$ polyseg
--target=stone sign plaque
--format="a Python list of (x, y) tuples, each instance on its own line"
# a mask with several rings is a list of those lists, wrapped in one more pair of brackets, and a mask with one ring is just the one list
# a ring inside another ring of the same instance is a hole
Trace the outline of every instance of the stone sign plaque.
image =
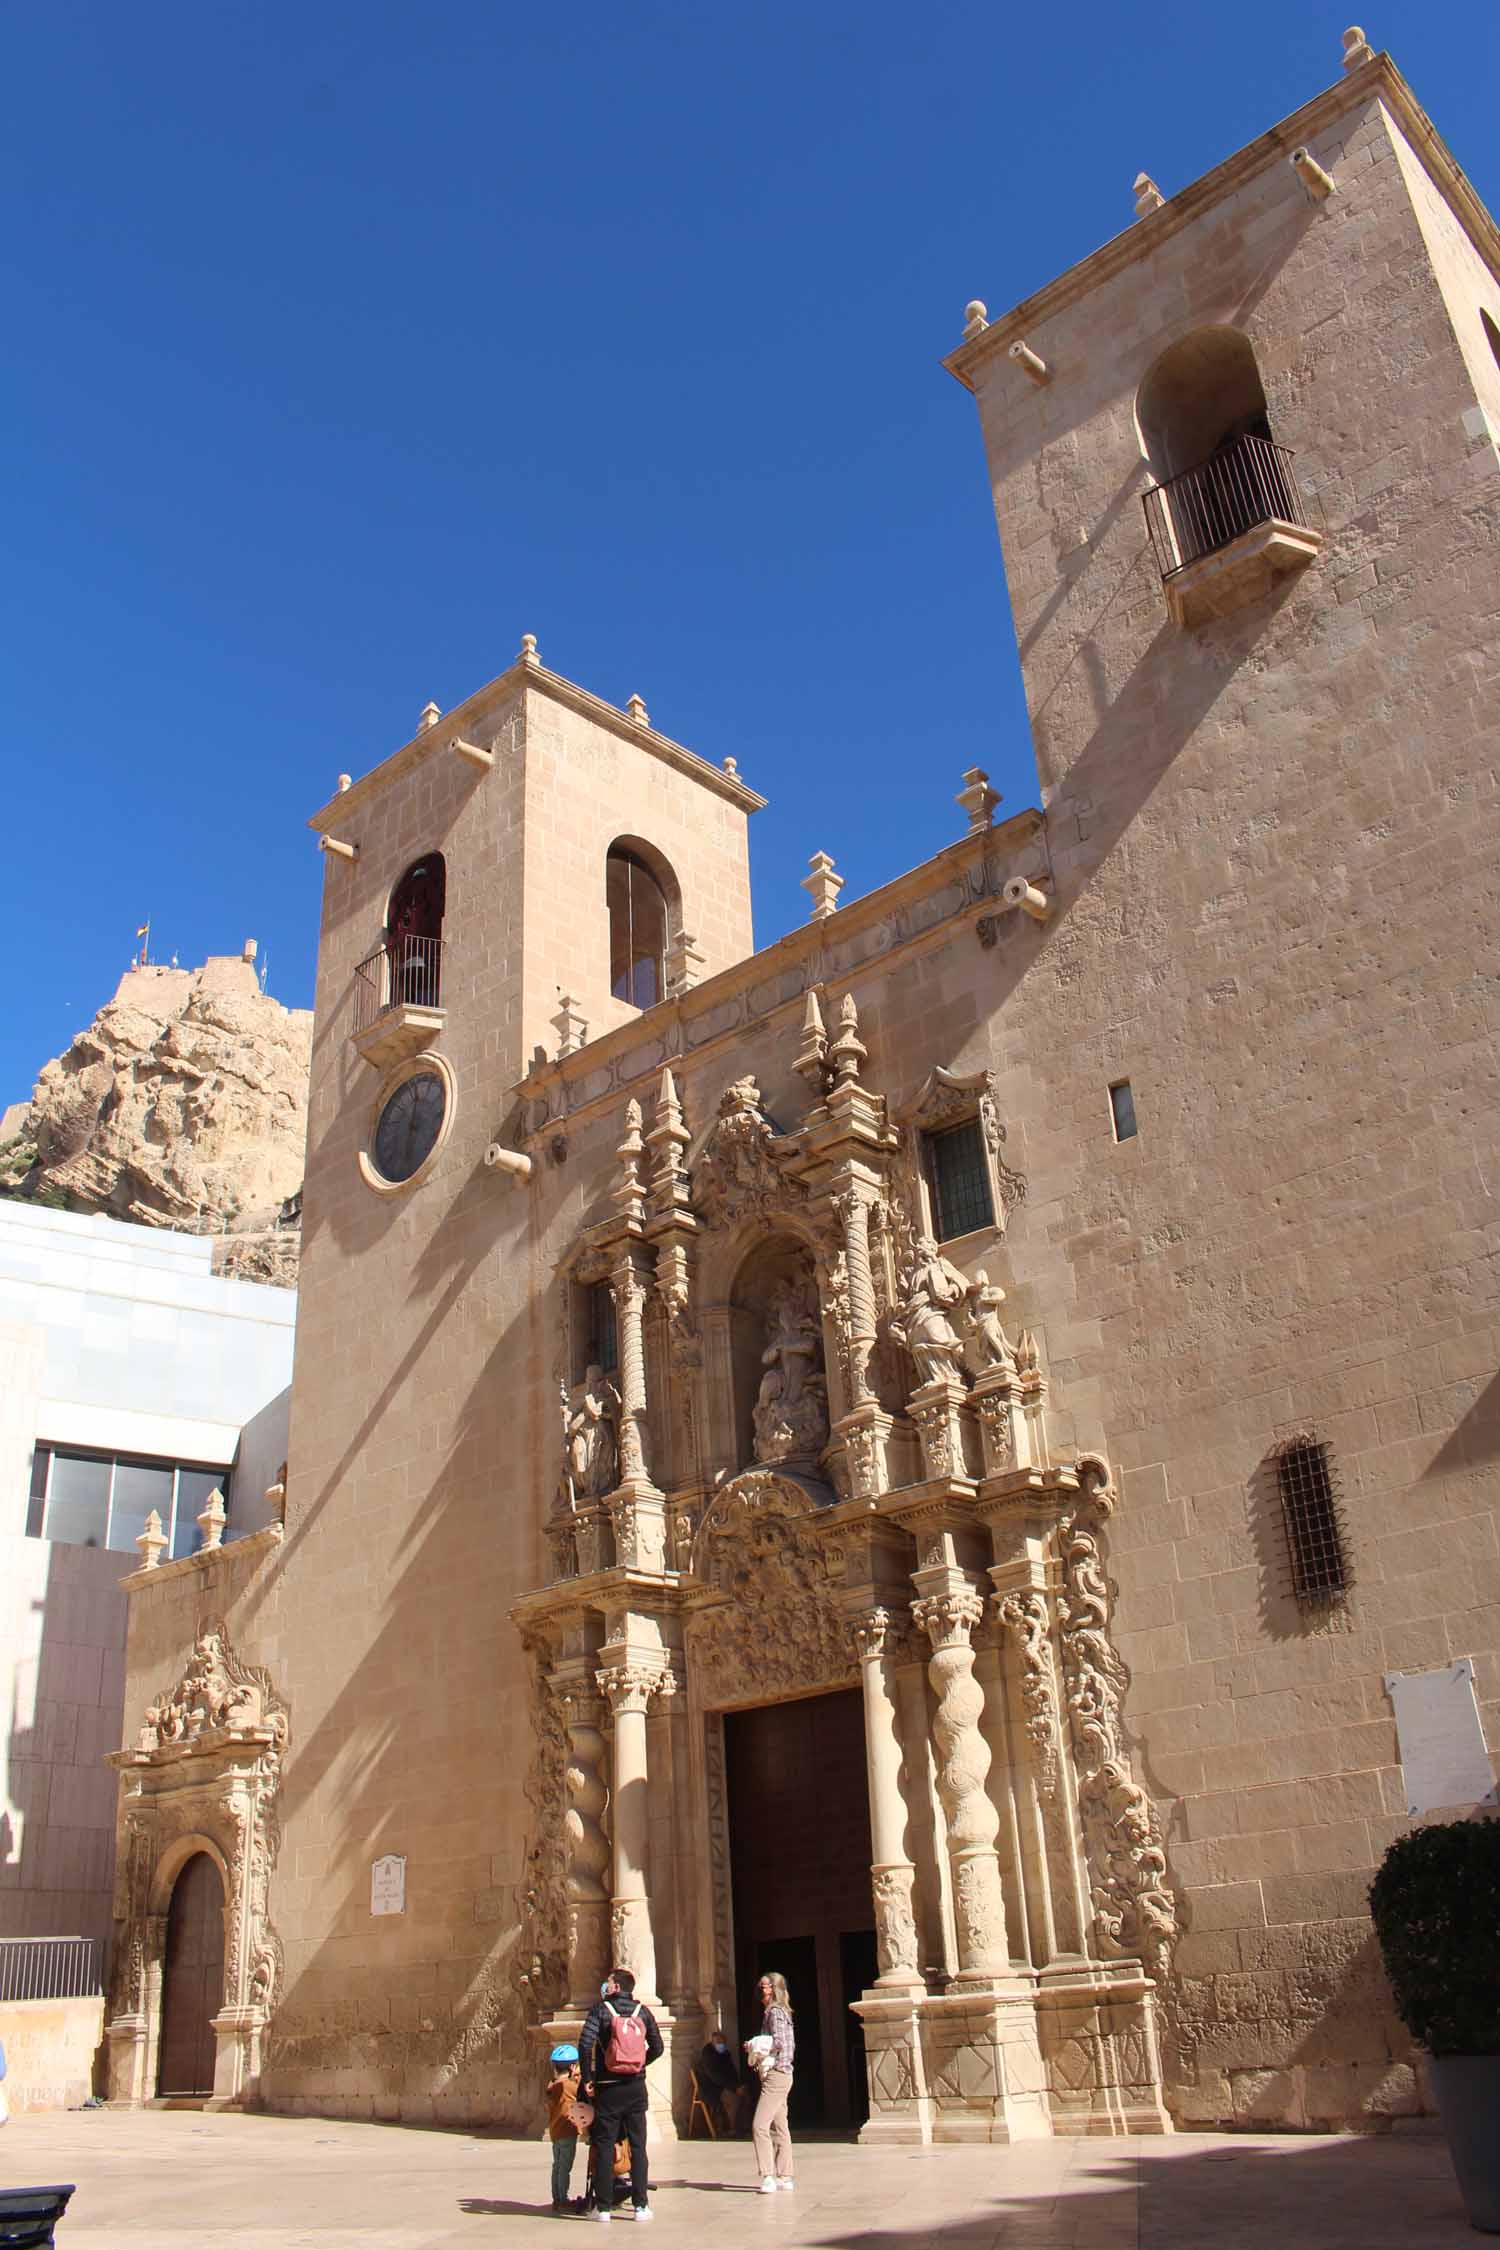
[(1495, 1784), (1474, 1693), (1472, 1660), (1465, 1658), (1427, 1673), (1387, 1673), (1385, 1683), (1395, 1709), (1399, 1749), (1410, 1813), (1496, 1802)]
[(370, 1912), (374, 1916), (404, 1913), (405, 1907), (405, 1857), (389, 1853), (372, 1863)]

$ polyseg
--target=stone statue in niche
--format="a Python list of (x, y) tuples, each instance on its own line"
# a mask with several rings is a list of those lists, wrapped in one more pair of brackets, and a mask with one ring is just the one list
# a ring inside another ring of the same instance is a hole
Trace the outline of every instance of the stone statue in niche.
[(574, 1385), (564, 1404), (565, 1479), (568, 1495), (575, 1509), (604, 1499), (618, 1484), (618, 1424), (621, 1404), (619, 1392), (599, 1367), (591, 1364), (583, 1380)]
[(902, 1278), (902, 1295), (890, 1324), (890, 1334), (907, 1349), (913, 1361), (919, 1387), (941, 1381), (965, 1382), (965, 1344), (954, 1324), (954, 1318), (966, 1304), (970, 1287), (964, 1276), (942, 1256), (931, 1236), (918, 1236)]
[(970, 1345), (969, 1357), (976, 1374), (995, 1368), (1014, 1368), (1015, 1353), (1000, 1322), (999, 1309), (1007, 1293), (997, 1284), (991, 1284), (985, 1271), (980, 1269), (966, 1291), (965, 1321)]
[(778, 1285), (768, 1306), (762, 1376), (753, 1410), (754, 1460), (765, 1464), (816, 1460), (828, 1437), (826, 1379), (821, 1370), (822, 1346), (815, 1291), (809, 1283), (788, 1278)]

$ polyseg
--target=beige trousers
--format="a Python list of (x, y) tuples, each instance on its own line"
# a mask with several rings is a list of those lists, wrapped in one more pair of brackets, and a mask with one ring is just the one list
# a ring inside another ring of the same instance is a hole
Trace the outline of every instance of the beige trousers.
[(787, 2106), (793, 2079), (791, 2071), (771, 2070), (765, 2074), (754, 2114), (752, 2132), (757, 2169), (762, 2177), (792, 2178), (793, 2174), (792, 2147), (787, 2120)]

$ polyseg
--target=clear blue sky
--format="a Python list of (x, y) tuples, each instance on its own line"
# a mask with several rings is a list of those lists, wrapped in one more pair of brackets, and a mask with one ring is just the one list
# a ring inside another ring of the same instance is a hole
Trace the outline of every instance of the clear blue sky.
[[(549, 664), (616, 702), (640, 691), (657, 725), (717, 761), (729, 753), (773, 804), (751, 824), (759, 940), (803, 918), (806, 855), (830, 849), (857, 896), (961, 832), (952, 797), (967, 764), (987, 765), (1012, 810), (1035, 794), (1012, 636), (972, 401), (938, 367), (976, 294), (998, 313), (1130, 222), (1132, 176), (1144, 166), (1170, 194), (1338, 77), (1343, 15), (1291, 0), (1230, 12), (1193, 5), (897, 8), (882, 0), (511, 9), (456, 0), (228, 4), (47, 0), (5, 9), (0, 408), (7, 444), (0, 709), (13, 837), (12, 965), (0, 1038), (0, 1101), (15, 1099), (110, 993), (149, 912), (157, 951), (191, 962), (259, 937), (278, 997), (309, 1003), (321, 871), (306, 814), (408, 737), (428, 697), (447, 708), (506, 665), (529, 629)], [(1476, 1), (1369, 18), (1492, 208), (1500, 194), (1494, 127), (1500, 10)]]

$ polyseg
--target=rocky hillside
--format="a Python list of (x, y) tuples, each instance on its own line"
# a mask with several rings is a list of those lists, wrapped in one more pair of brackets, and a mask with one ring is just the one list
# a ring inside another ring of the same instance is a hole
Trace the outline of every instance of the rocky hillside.
[(215, 1269), (295, 1286), (297, 1231), (279, 1223), (282, 1205), (301, 1190), (312, 1026), (311, 1011), (290, 1010), (261, 992), (249, 946), (243, 958), (212, 957), (199, 969), (133, 968), (87, 1030), (42, 1070), (29, 1106), (7, 1117), (10, 1136), (0, 1148), (0, 1191), (64, 1209), (224, 1237)]

